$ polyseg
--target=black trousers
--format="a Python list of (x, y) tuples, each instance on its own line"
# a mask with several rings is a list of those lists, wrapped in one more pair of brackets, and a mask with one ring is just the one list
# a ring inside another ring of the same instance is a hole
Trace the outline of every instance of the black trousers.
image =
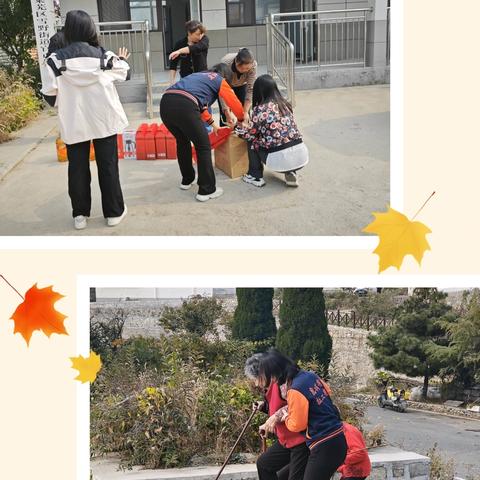
[(192, 183), (195, 178), (195, 171), (193, 167), (191, 142), (195, 145), (197, 156), (199, 194), (206, 195), (216, 191), (216, 181), (211, 156), (211, 147), (209, 138), (203, 122), (200, 117), (200, 109), (192, 100), (180, 94), (163, 94), (160, 104), (160, 115), (163, 122), (176, 139), (177, 145), (177, 156), (183, 184), (187, 185)]
[[(102, 203), (103, 214), (105, 218), (121, 216), (124, 210), (124, 201), (120, 183), (119, 175), (117, 141), (117, 134), (105, 138), (93, 139)], [(68, 190), (72, 205), (73, 217), (81, 215), (90, 217), (91, 205), (91, 177), (89, 156), (90, 148), (90, 141), (67, 145), (68, 167)]]
[[(247, 85), (241, 85), (243, 86), (236, 87), (232, 87), (232, 89), (242, 105), (242, 107), (245, 103), (246, 94), (247, 90)], [(223, 111), (220, 101), (219, 101), (220, 121), (219, 125), (222, 126), (227, 126), (226, 117)]]
[(299, 445), (289, 449), (283, 446), (277, 441), (265, 451), (257, 460), (257, 468), (259, 480), (303, 480), (303, 478), (309, 454), (309, 450), (305, 443)]
[(263, 178), (264, 167), (268, 154), (266, 151), (260, 150), (256, 150), (251, 148), (251, 144), (249, 141), (248, 146), (248, 153), (249, 165), (248, 174), (258, 179)]
[(343, 464), (346, 457), (347, 450), (347, 446), (344, 434), (343, 433), (315, 446), (314, 446), (310, 453), (305, 471), (304, 480), (329, 480), (333, 475), (339, 466)]

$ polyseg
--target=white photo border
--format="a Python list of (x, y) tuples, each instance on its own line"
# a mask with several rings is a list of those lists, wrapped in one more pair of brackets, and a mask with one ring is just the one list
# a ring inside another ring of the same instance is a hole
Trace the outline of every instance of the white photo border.
[[(56, 250), (99, 250), (103, 249), (114, 250), (156, 250), (160, 249), (177, 250), (190, 250), (194, 249), (211, 250), (302, 250), (306, 249), (317, 250), (372, 250), (378, 243), (377, 236), (361, 236), (359, 231), (359, 236), (262, 236), (263, 241), (259, 243), (258, 236), (121, 236), (112, 238), (111, 236), (88, 236), (76, 237), (50, 236), (5, 236), (0, 238), (0, 249), (27, 249)], [(404, 2), (392, 2), (390, 19), (391, 23), (390, 92), (390, 206), (403, 212), (404, 204), (404, 52), (403, 38), (404, 26)]]
[[(385, 287), (397, 288), (414, 287), (459, 288), (467, 289), (480, 287), (480, 275), (415, 275), (393, 276), (365, 275), (206, 275), (135, 275), (77, 275), (77, 355), (88, 356), (90, 351), (89, 331), (90, 327), (90, 287), (100, 288), (131, 287), (181, 288), (190, 287), (227, 288), (244, 287), (309, 287), (313, 288), (356, 287), (368, 288)], [(84, 480), (90, 476), (90, 384), (77, 384), (77, 409), (76, 414), (77, 436), (77, 480)]]

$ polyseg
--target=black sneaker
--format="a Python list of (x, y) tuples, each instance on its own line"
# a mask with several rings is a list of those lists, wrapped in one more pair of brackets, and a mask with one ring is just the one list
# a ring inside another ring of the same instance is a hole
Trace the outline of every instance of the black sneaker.
[(242, 178), (244, 182), (251, 184), (258, 187), (263, 187), (266, 183), (263, 178), (256, 178), (252, 176), (249, 174), (245, 174)]

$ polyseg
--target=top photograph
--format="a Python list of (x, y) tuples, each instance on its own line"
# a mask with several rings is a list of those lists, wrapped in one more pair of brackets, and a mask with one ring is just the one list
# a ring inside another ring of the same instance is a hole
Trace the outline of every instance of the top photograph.
[(0, 236), (366, 236), (361, 230), (373, 220), (373, 211), (384, 211), (391, 202), (390, 115), (390, 77), (391, 23), (390, 0), (27, 0), (0, 3)]

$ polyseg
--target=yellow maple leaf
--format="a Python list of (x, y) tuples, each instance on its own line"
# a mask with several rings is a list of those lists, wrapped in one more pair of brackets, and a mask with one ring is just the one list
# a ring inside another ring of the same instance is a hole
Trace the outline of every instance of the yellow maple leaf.
[(77, 356), (79, 357), (69, 357), (72, 362), (72, 368), (79, 371), (79, 375), (74, 379), (83, 382), (81, 383), (90, 382), (94, 382), (98, 373), (102, 366), (101, 359), (99, 355), (92, 351), (91, 350), (89, 357)]
[(379, 238), (379, 243), (377, 247), (373, 252), (379, 256), (379, 273), (391, 266), (395, 267), (399, 269), (406, 255), (411, 254), (417, 261), (420, 266), (425, 251), (430, 249), (429, 243), (426, 239), (426, 234), (431, 233), (431, 230), (421, 222), (409, 220), (406, 216), (390, 207), (387, 212), (372, 212), (376, 219), (363, 229), (363, 232), (378, 234)]

